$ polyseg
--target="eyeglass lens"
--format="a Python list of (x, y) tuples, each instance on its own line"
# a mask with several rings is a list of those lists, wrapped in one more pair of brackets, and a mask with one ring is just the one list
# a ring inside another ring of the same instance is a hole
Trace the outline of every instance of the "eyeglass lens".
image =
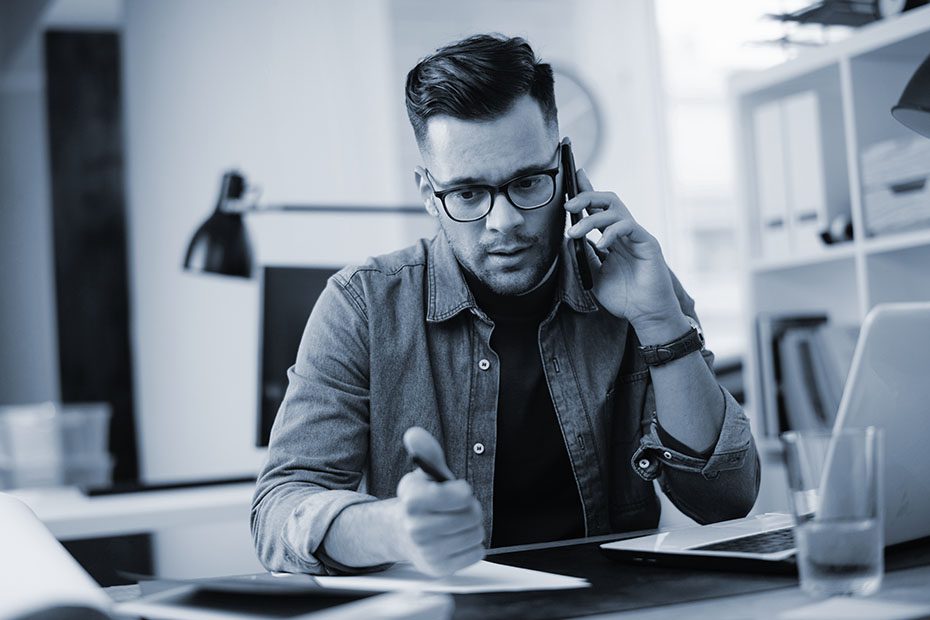
[[(555, 181), (552, 176), (545, 174), (536, 174), (513, 180), (504, 189), (508, 198), (516, 207), (524, 209), (531, 209), (540, 207), (548, 203), (552, 198), (555, 190)], [(492, 205), (491, 193), (487, 188), (479, 187), (465, 187), (445, 195), (445, 205), (453, 218), (466, 220), (477, 219), (485, 216), (490, 210)]]

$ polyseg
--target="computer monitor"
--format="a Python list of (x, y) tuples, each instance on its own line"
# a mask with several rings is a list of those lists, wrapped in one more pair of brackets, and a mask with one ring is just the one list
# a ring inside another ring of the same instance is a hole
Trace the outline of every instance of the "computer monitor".
[(262, 298), (258, 419), (257, 445), (264, 448), (269, 442), (270, 432), (288, 384), (287, 369), (295, 363), (298, 348), (306, 323), (311, 311), (329, 279), (341, 267), (315, 267), (265, 266), (262, 273)]

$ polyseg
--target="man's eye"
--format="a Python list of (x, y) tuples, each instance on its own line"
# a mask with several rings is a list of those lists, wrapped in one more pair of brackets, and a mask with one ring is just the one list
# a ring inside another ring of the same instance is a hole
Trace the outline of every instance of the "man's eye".
[(469, 189), (463, 189), (452, 193), (451, 197), (456, 201), (465, 202), (474, 202), (481, 199), (481, 192)]
[(522, 190), (533, 189), (541, 183), (541, 178), (537, 176), (517, 180), (514, 183), (516, 188)]

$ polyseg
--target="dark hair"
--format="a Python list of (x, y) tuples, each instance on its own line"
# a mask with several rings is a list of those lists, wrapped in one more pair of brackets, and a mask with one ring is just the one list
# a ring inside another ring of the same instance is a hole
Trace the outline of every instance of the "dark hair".
[(418, 144), (424, 143), (428, 118), (437, 115), (447, 115), (464, 120), (490, 120), (507, 112), (521, 96), (528, 94), (540, 105), (546, 123), (557, 123), (557, 112), (553, 88), (553, 74), (551, 66), (538, 60), (529, 44), (520, 37), (509, 38), (499, 34), (479, 34), (444, 46), (422, 60), (408, 72), (406, 83), (406, 107)]

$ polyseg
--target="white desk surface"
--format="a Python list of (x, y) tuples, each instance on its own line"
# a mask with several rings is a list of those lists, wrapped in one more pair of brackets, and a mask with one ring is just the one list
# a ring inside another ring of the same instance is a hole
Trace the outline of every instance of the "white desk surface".
[(140, 533), (171, 526), (248, 519), (254, 482), (222, 485), (88, 497), (74, 487), (17, 490), (8, 492), (26, 503), (59, 540), (68, 540)]

